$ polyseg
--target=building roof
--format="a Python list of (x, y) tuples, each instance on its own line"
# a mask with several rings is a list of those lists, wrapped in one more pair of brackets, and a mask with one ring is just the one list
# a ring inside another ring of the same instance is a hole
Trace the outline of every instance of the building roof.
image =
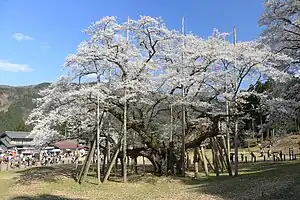
[(3, 151), (7, 151), (7, 147), (6, 146), (1, 144), (0, 147), (1, 150)]
[(54, 146), (59, 148), (60, 149), (70, 149), (83, 148), (83, 146), (78, 144), (76, 140), (64, 140), (59, 142), (58, 142), (54, 144)]
[(30, 134), (30, 132), (13, 131), (12, 131), (5, 131), (3, 134), (7, 135), (9, 138), (14, 139), (21, 139), (26, 138), (33, 139), (33, 137), (29, 136)]

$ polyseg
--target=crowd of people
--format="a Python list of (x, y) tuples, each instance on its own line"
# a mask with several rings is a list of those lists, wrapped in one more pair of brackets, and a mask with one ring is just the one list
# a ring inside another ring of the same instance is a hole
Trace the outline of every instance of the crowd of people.
[(39, 153), (27, 154), (22, 154), (24, 153), (17, 154), (14, 152), (0, 152), (0, 165), (3, 164), (9, 164), (10, 168), (20, 167), (21, 165), (30, 166), (36, 165), (38, 161), (40, 165), (45, 165), (74, 163), (78, 158), (79, 157), (84, 157), (86, 153), (87, 152), (79, 151), (77, 154), (75, 151), (65, 152), (60, 152), (62, 151), (57, 152), (43, 151)]

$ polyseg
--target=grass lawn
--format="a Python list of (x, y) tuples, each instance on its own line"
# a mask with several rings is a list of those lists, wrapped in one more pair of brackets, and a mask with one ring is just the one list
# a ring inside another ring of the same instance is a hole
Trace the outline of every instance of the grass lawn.
[(240, 164), (240, 177), (229, 177), (225, 174), (218, 177), (212, 175), (208, 178), (204, 177), (197, 179), (190, 177), (183, 178), (175, 177), (156, 177), (149, 174), (142, 176), (135, 177), (131, 176), (129, 182), (125, 184), (115, 181), (111, 181), (100, 186), (96, 185), (96, 177), (89, 176), (87, 182), (81, 185), (77, 184), (72, 178), (72, 169), (66, 166), (44, 167), (40, 167), (6, 172), (4, 171), (0, 172), (0, 199), (13, 200), (24, 200), (55, 199), (59, 200), (66, 199), (111, 199), (115, 200), (120, 199), (198, 199), (204, 200), (215, 199), (234, 199), (238, 200), (247, 199), (259, 199), (263, 200), (270, 199), (300, 199), (300, 161), (288, 161), (280, 163), (254, 163)]

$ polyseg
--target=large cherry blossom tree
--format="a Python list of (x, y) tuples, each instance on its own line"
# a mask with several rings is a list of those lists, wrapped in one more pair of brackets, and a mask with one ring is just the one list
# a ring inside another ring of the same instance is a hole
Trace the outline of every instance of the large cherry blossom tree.
[[(116, 143), (122, 136), (122, 125), (124, 121), (124, 110), (125, 102), (128, 109), (126, 126), (130, 133), (135, 133), (135, 139), (129, 142), (135, 141), (135, 150), (127, 149), (128, 155), (135, 157), (141, 155), (147, 157), (152, 163), (157, 172), (165, 173), (163, 166), (166, 162), (166, 153), (171, 149), (167, 147), (168, 135), (165, 124), (169, 124), (168, 118), (170, 105), (175, 107), (175, 123), (181, 118), (179, 105), (184, 104), (186, 115), (186, 138), (185, 148), (197, 148), (205, 139), (220, 134), (218, 122), (228, 115), (225, 110), (225, 100), (231, 102), (231, 117), (239, 116), (244, 114), (236, 111), (244, 97), (252, 93), (241, 90), (244, 85), (261, 77), (271, 77), (277, 81), (284, 81), (290, 77), (278, 69), (282, 64), (287, 65), (292, 61), (289, 57), (279, 53), (274, 53), (267, 47), (256, 41), (231, 44), (226, 39), (227, 34), (220, 33), (215, 30), (212, 36), (207, 39), (203, 39), (193, 34), (184, 35), (165, 26), (160, 18), (142, 17), (137, 20), (130, 20), (120, 24), (115, 17), (105, 17), (85, 30), (90, 38), (79, 45), (76, 53), (69, 55), (66, 59), (65, 68), (70, 72), (68, 78), (62, 78), (40, 94), (41, 98), (37, 98), (37, 108), (32, 111), (27, 123), (34, 125), (33, 133), (38, 144), (43, 144), (54, 138), (60, 137), (57, 127), (66, 122), (74, 129), (74, 137), (80, 137), (89, 138), (94, 137), (97, 124), (96, 115), (97, 97), (100, 97), (101, 111), (111, 115), (115, 131), (112, 139)], [(175, 127), (174, 131), (178, 139), (173, 145), (179, 148), (181, 144), (180, 139), (179, 128)], [(175, 152), (172, 157), (174, 165), (184, 161)], [(184, 96), (180, 94), (184, 86)]]

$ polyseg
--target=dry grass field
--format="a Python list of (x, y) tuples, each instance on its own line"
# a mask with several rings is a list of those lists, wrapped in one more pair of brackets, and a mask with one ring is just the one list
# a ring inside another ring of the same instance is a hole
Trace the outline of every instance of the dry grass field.
[(270, 199), (300, 199), (300, 161), (276, 162), (278, 163), (269, 162), (265, 163), (261, 162), (255, 163), (240, 164), (240, 177), (230, 177), (225, 174), (216, 178), (212, 173), (210, 177), (202, 177), (194, 180), (192, 172), (188, 173), (187, 178), (173, 177), (157, 177), (149, 174), (129, 176), (129, 182), (125, 184), (121, 182), (121, 177), (116, 178), (112, 177), (113, 180), (98, 186), (94, 174), (90, 174), (86, 182), (81, 185), (77, 184), (72, 177), (73, 171), (73, 166), (62, 166), (40, 167), (9, 171), (4, 171), (0, 172), (0, 199), (7, 200), (34, 200), (43, 199), (69, 200), (106, 199), (131, 199), (172, 199), (176, 200), (183, 199), (199, 199), (204, 200), (217, 199), (230, 200), (257, 199), (261, 200)]

